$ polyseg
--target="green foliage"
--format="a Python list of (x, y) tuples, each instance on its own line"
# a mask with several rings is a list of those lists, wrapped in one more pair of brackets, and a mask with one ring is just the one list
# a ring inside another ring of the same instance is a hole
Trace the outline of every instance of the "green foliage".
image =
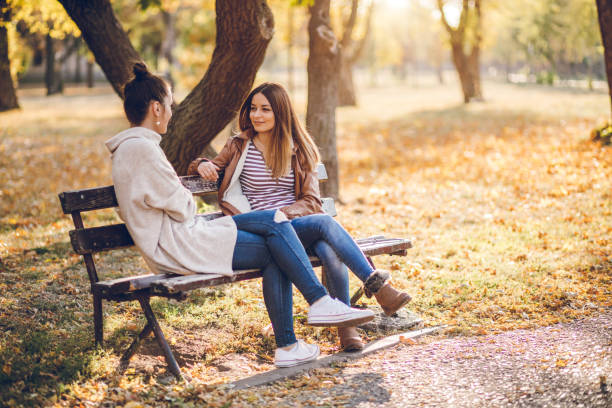
[(69, 17), (60, 3), (55, 0), (8, 0), (8, 6), (12, 12), (12, 23), (15, 24), (19, 22), (25, 26), (30, 33), (34, 34), (49, 35), (54, 38), (59, 39), (63, 39), (66, 35), (80, 36), (80, 32), (76, 25)]
[(493, 56), (508, 64), (519, 62), (527, 63), (536, 73), (541, 71), (537, 78), (539, 82), (552, 84), (550, 76), (561, 75), (568, 75), (568, 66), (573, 65), (581, 65), (589, 67), (602, 56), (603, 51), (599, 30), (595, 2), (588, 0), (515, 0), (517, 1), (503, 3), (491, 10), (491, 14), (487, 17), (489, 22), (486, 26)]

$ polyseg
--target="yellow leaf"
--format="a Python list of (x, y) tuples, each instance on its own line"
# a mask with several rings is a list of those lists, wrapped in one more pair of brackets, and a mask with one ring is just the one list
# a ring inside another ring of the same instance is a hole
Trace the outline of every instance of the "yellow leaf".
[(416, 341), (409, 337), (407, 337), (400, 335), (399, 338), (400, 343), (411, 345), (413, 345), (417, 344)]
[(11, 371), (11, 365), (9, 364), (4, 364), (2, 370), (7, 376), (10, 375)]
[(556, 367), (561, 368), (566, 367), (568, 363), (568, 360), (562, 359), (558, 359), (556, 362)]

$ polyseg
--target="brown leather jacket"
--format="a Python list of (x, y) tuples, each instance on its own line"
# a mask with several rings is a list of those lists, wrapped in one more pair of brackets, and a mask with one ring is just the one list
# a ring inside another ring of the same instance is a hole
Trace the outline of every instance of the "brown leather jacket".
[[(281, 208), (286, 215), (290, 219), (306, 215), (318, 213), (323, 213), (322, 205), (320, 197), (318, 177), (315, 171), (308, 172), (303, 167), (300, 153), (297, 149), (293, 151), (292, 162), (292, 166), (295, 177), (295, 203)], [(220, 208), (225, 215), (235, 215), (241, 212), (228, 202), (223, 200), (224, 194), (228, 188), (233, 175), (248, 140), (252, 137), (248, 131), (229, 139), (222, 150), (214, 159), (198, 158), (192, 161), (188, 168), (188, 175), (198, 175), (197, 168), (202, 161), (210, 161), (225, 172), (218, 191), (218, 199)]]

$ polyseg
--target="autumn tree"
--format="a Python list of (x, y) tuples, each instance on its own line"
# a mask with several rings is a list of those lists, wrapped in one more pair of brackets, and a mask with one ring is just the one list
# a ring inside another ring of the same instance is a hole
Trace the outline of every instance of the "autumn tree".
[(339, 194), (339, 171), (336, 140), (336, 109), (338, 101), (338, 70), (340, 63), (341, 47), (332, 29), (330, 19), (330, 0), (314, 0), (309, 8), (310, 17), (308, 25), (309, 41), (309, 55), (307, 64), (308, 78), (308, 96), (306, 120), (307, 129), (313, 135), (322, 155), (322, 160), (326, 167), (329, 179), (323, 184), (322, 193), (327, 196), (338, 198)]
[(19, 108), (19, 106), (14, 84), (12, 77), (9, 57), (7, 24), (11, 21), (11, 11), (9, 8), (6, 0), (0, 0), (0, 112)]
[[(190, 161), (202, 153), (214, 153), (207, 147), (213, 138), (232, 120), (251, 88), (257, 71), (263, 61), (266, 48), (274, 32), (273, 16), (265, 0), (217, 0), (216, 5), (216, 44), (210, 64), (202, 79), (181, 103), (176, 108), (167, 132), (161, 144), (168, 158), (179, 174), (184, 174)], [(122, 97), (122, 87), (130, 77), (133, 62), (142, 60), (115, 15), (109, 0), (80, 1), (76, 0), (59, 0), (81, 31), (83, 37), (118, 96)]]
[(458, 24), (455, 28), (449, 24), (444, 8), (445, 5), (443, 0), (437, 0), (438, 9), (441, 15), (441, 21), (448, 34), (449, 41), (451, 49), (452, 60), (459, 78), (464, 98), (464, 102), (468, 103), (473, 100), (481, 100), (483, 96), (482, 92), (480, 76), (480, 54), (482, 39), (482, 13), (480, 0), (462, 0), (462, 5)]
[(342, 49), (340, 56), (340, 74), (339, 79), (338, 102), (338, 106), (355, 106), (357, 103), (353, 75), (353, 67), (362, 54), (366, 44), (371, 25), (372, 14), (373, 14), (374, 1), (371, 1), (363, 18), (364, 22), (364, 32), (359, 39), (355, 37), (355, 32), (356, 24), (358, 19), (360, 2), (359, 0), (351, 0), (350, 8), (350, 12), (343, 25), (343, 29), (341, 38), (339, 42)]

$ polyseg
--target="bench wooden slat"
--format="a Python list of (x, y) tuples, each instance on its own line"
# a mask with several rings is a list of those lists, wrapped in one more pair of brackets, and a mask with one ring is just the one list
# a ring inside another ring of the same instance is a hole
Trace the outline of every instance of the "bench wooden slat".
[(125, 224), (114, 224), (112, 225), (74, 230), (69, 232), (72, 245), (76, 253), (81, 255), (85, 254), (89, 254), (102, 251), (129, 247), (135, 245), (129, 233)]
[[(231, 276), (204, 274), (181, 275), (171, 274), (150, 274), (120, 278), (96, 283), (95, 287), (105, 297), (115, 296), (124, 293), (147, 289), (151, 289), (153, 294), (162, 295), (167, 295), (190, 290), (261, 277), (261, 270), (257, 269), (237, 271)], [(359, 240), (362, 251), (369, 256), (381, 254), (395, 254), (406, 250), (412, 246), (411, 242), (407, 240), (377, 236)], [(309, 257), (313, 267), (321, 266), (320, 260), (314, 256)]]
[(260, 269), (238, 270), (232, 276), (218, 275), (204, 275), (200, 274), (179, 276), (168, 279), (160, 280), (151, 283), (152, 293), (159, 295), (165, 295), (207, 287), (213, 286), (261, 277), (262, 273)]
[(66, 214), (78, 211), (87, 211), (114, 207), (118, 206), (115, 194), (114, 186), (105, 186), (105, 187), (85, 189), (60, 193), (59, 197), (63, 211)]
[[(65, 214), (82, 211), (89, 211), (107, 208), (117, 207), (118, 205), (113, 185), (96, 188), (93, 188), (63, 192), (59, 194), (62, 209)], [(217, 182), (204, 181), (200, 176), (184, 176), (179, 178), (183, 185), (195, 195), (202, 195), (216, 192), (218, 189)], [(327, 174), (323, 164), (319, 163), (317, 167), (317, 174), (320, 181), (327, 180)]]

